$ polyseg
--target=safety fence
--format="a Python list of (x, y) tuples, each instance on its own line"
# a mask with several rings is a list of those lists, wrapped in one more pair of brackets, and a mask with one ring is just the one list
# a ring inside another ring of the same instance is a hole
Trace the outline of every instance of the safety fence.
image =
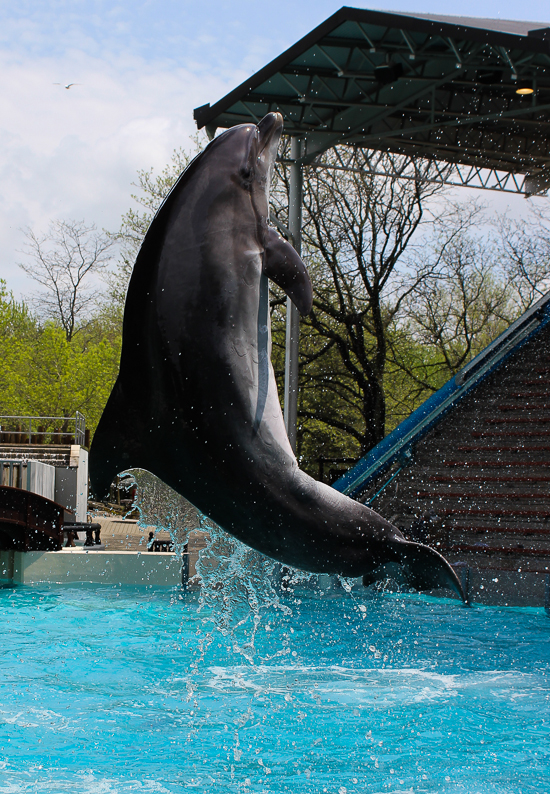
[(49, 416), (0, 416), (0, 444), (18, 445), (22, 444), (37, 445), (62, 445), (75, 444), (83, 446), (89, 446), (89, 433), (86, 428), (85, 418), (78, 410), (74, 416), (53, 417)]

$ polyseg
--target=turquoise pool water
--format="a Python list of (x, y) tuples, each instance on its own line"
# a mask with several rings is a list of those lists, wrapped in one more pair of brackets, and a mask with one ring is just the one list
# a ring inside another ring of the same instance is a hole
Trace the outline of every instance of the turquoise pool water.
[(378, 792), (523, 794), (550, 791), (550, 619), (539, 609), (461, 608), (456, 602), (415, 596), (368, 596), (363, 591), (319, 597), (306, 590), (282, 597), (278, 606), (264, 608), (255, 624), (245, 604), (230, 625), (214, 628), (212, 607), (199, 606), (198, 596), (165, 590), (152, 591), (101, 587), (36, 586), (1, 590), (2, 642), (0, 677), (0, 793), (20, 792), (101, 794), (205, 792), (215, 793), (374, 794)]

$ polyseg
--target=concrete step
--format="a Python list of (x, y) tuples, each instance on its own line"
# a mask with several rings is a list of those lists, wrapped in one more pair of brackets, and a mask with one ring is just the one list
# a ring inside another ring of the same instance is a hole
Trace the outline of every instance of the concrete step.
[(450, 506), (454, 506), (457, 502), (468, 503), (480, 507), (499, 507), (508, 508), (513, 502), (521, 506), (529, 503), (538, 509), (548, 506), (550, 511), (550, 494), (547, 489), (535, 490), (528, 484), (524, 484), (524, 489), (520, 490), (510, 485), (507, 489), (505, 484), (498, 490), (494, 488), (489, 492), (485, 492), (481, 484), (474, 490), (470, 482), (468, 490), (460, 489), (450, 484), (428, 490), (422, 490), (422, 483), (420, 488), (403, 486), (399, 491), (399, 495), (402, 500), (409, 501), (413, 499), (422, 501), (427, 500), (440, 503), (445, 500)]
[(442, 536), (454, 540), (468, 538), (470, 542), (492, 542), (498, 544), (520, 546), (532, 548), (550, 548), (550, 533), (547, 526), (539, 531), (525, 531), (525, 527), (518, 527), (517, 532), (505, 524), (501, 528), (493, 527), (489, 528), (473, 525), (469, 527), (456, 525), (453, 520), (443, 522), (442, 531)]
[(472, 460), (466, 459), (464, 460), (446, 460), (442, 461), (442, 465), (447, 468), (468, 469), (476, 470), (477, 469), (490, 469), (496, 471), (500, 469), (521, 471), (523, 469), (532, 469), (533, 471), (544, 470), (550, 467), (550, 459), (540, 460), (515, 460), (511, 461), (499, 460)]
[(544, 396), (545, 403), (539, 402), (527, 401), (521, 404), (515, 403), (502, 403), (496, 405), (497, 410), (501, 412), (513, 412), (524, 413), (527, 411), (544, 415), (546, 411), (550, 411), (550, 405), (548, 402), (548, 396)]
[(0, 444), (0, 460), (37, 460), (55, 466), (68, 466), (70, 461), (71, 453), (71, 445), (20, 445)]
[(512, 485), (518, 483), (550, 483), (550, 475), (543, 475), (539, 473), (531, 474), (526, 475), (524, 472), (520, 473), (494, 475), (485, 473), (481, 475), (438, 474), (428, 475), (428, 481), (447, 483), (456, 483), (460, 482), (477, 483), (481, 485), (488, 483), (500, 483), (508, 485)]
[(509, 508), (493, 507), (481, 507), (474, 505), (465, 506), (467, 505), (446, 506), (432, 502), (419, 506), (418, 514), (427, 514), (431, 511), (436, 512), (438, 516), (442, 517), (447, 516), (466, 516), (478, 518), (483, 517), (521, 518), (536, 519), (550, 519), (550, 509), (541, 509), (518, 507), (513, 509)]
[(516, 437), (519, 438), (539, 439), (550, 437), (550, 430), (542, 429), (530, 430), (528, 425), (527, 427), (520, 429), (515, 429), (512, 427), (501, 430), (481, 430), (479, 431), (473, 430), (470, 435), (474, 438), (491, 438), (495, 439)]
[(491, 443), (490, 441), (483, 443), (461, 443), (456, 446), (456, 451), (460, 452), (469, 453), (485, 452), (489, 453), (503, 453), (507, 452), (512, 453), (534, 453), (538, 452), (542, 453), (546, 453), (550, 452), (550, 444), (544, 443), (540, 444), (530, 441), (526, 444), (503, 444), (496, 440)]
[(469, 542), (476, 543), (480, 542), (498, 545), (531, 548), (535, 548), (550, 549), (550, 534), (531, 533), (527, 534), (513, 531), (508, 527), (504, 527), (499, 530), (493, 529), (486, 529), (480, 532), (475, 530), (475, 528), (469, 528), (454, 526), (450, 527), (446, 525), (442, 529), (441, 537), (450, 542)]
[(445, 552), (451, 551), (456, 552), (466, 552), (478, 554), (482, 554), (502, 556), (512, 556), (518, 558), (523, 558), (528, 557), (542, 559), (546, 559), (550, 557), (550, 549), (533, 549), (521, 547), (513, 547), (491, 546), (483, 544), (448, 544), (438, 547)]
[(550, 421), (550, 415), (547, 416), (537, 413), (529, 416), (492, 416), (483, 418), (483, 423), (498, 425), (514, 424), (521, 425), (527, 425), (525, 424), (536, 425), (540, 424), (547, 425)]
[(550, 526), (547, 524), (535, 525), (527, 527), (525, 526), (513, 527), (508, 524), (501, 526), (497, 525), (471, 524), (467, 524), (461, 525), (455, 522), (446, 522), (444, 527), (445, 531), (470, 533), (474, 535), (492, 535), (490, 534), (530, 537), (550, 537)]
[(549, 396), (547, 390), (541, 391), (532, 391), (512, 391), (508, 393), (508, 397), (515, 399), (540, 399), (545, 401), (545, 403), (549, 401)]
[(442, 484), (439, 488), (435, 487), (428, 490), (420, 488), (416, 490), (412, 482), (402, 488), (403, 495), (407, 493), (420, 499), (452, 499), (471, 500), (478, 503), (482, 498), (484, 502), (515, 499), (522, 500), (546, 500), (550, 503), (550, 493), (547, 488), (536, 489), (529, 487), (522, 488), (518, 487), (511, 489), (505, 486), (512, 486), (514, 483), (504, 484), (500, 489), (483, 490), (483, 481), (479, 481), (477, 489), (453, 487), (453, 483)]
[[(454, 563), (458, 561), (468, 564), (472, 569), (492, 575), (507, 572), (513, 572), (534, 573), (543, 574), (545, 578), (549, 571), (550, 565), (548, 560), (544, 558), (542, 559), (505, 555), (488, 555), (478, 554), (475, 552), (444, 550), (445, 555), (450, 562)], [(438, 550), (442, 550), (440, 546)]]

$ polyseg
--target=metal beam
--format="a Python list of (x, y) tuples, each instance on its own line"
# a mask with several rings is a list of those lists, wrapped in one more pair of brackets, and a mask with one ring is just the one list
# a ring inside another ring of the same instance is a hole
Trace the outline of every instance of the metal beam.
[[(416, 181), (433, 184), (439, 184), (452, 187), (468, 187), (483, 190), (517, 193), (528, 195), (533, 195), (533, 189), (526, 189), (525, 179), (535, 179), (537, 175), (527, 175), (494, 169), (456, 164), (440, 161), (430, 160), (418, 161), (426, 166), (407, 172), (390, 170), (379, 167), (372, 168), (366, 159), (364, 168), (358, 168), (342, 165), (336, 165), (313, 162), (308, 167), (323, 170), (332, 170), (355, 173), (367, 173), (374, 176), (380, 176), (388, 179)], [(431, 175), (425, 176), (429, 164), (434, 167)], [(549, 188), (541, 187), (538, 192), (544, 192)], [(545, 175), (541, 175), (542, 182), (546, 179)], [(287, 160), (280, 161), (289, 164)]]
[[(296, 452), (297, 422), (298, 387), (299, 337), (299, 311), (291, 300), (287, 297), (286, 326), (285, 372), (284, 403), (284, 416), (285, 426), (292, 449)], [(302, 167), (300, 163), (301, 153), (301, 140), (294, 136), (291, 140), (291, 161), (289, 179), (289, 231), (292, 236), (294, 248), (300, 255), (301, 251), (302, 199)]]
[[(456, 118), (452, 120), (442, 122), (437, 125), (437, 132), (445, 129), (467, 125), (472, 126), (477, 123), (491, 121), (505, 121), (509, 118), (514, 120), (519, 116), (531, 113), (536, 113), (550, 110), (550, 105), (544, 105), (530, 106), (523, 108), (515, 108), (514, 110), (497, 112), (463, 118)], [(430, 125), (421, 125), (398, 129), (389, 129), (384, 133), (365, 134), (361, 136), (361, 140), (366, 143), (373, 144), (390, 136), (394, 137), (418, 134), (420, 132), (430, 132), (434, 128)]]

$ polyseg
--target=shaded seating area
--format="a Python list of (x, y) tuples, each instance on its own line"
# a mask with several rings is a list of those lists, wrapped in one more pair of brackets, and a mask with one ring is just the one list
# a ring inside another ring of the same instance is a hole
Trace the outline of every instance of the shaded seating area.
[(0, 550), (37, 551), (61, 550), (63, 539), (63, 519), (65, 508), (61, 505), (49, 499), (29, 491), (7, 486), (0, 486)]

